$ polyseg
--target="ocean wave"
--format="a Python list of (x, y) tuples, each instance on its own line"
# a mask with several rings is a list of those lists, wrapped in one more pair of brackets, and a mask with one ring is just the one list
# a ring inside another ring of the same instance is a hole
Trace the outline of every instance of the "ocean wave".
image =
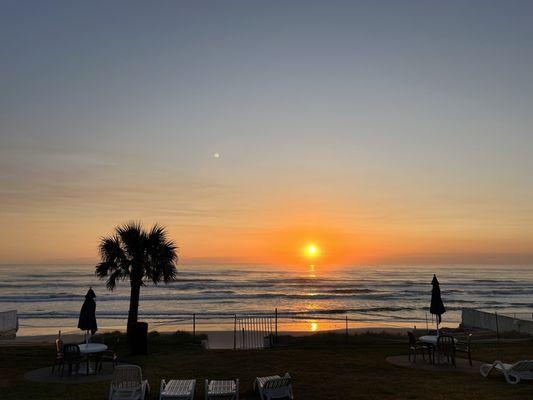
[[(316, 315), (345, 315), (350, 313), (363, 314), (368, 314), (380, 312), (389, 312), (412, 311), (417, 309), (410, 307), (370, 307), (368, 308), (345, 308), (317, 310), (283, 311), (278, 312), (279, 317), (309, 316)], [(198, 314), (191, 312), (149, 311), (143, 311), (138, 314), (142, 317), (146, 317), (166, 319), (181, 318), (189, 318), (196, 314), (198, 319), (206, 319), (220, 317), (233, 317), (236, 315), (244, 315), (236, 309), (225, 312), (203, 312)], [(72, 311), (36, 311), (34, 312), (20, 312), (19, 316), (25, 318), (38, 318), (42, 319), (57, 318), (71, 318), (78, 317), (79, 313)], [(127, 311), (116, 311), (97, 311), (97, 318), (114, 318), (127, 316)], [(247, 316), (263, 316), (274, 317), (274, 312), (267, 313), (256, 311), (251, 311), (243, 314)]]
[[(275, 288), (281, 291), (294, 289), (321, 290), (341, 293), (351, 291), (355, 293), (374, 292), (388, 292), (403, 291), (405, 296), (430, 294), (431, 289), (429, 284), (406, 280), (399, 282), (387, 282), (379, 281), (371, 282), (367, 280), (351, 281), (335, 279), (322, 279), (318, 280), (309, 278), (291, 279), (284, 280), (283, 278), (262, 280), (254, 279), (229, 280), (225, 276), (218, 279), (198, 279), (187, 277), (158, 287), (170, 291), (193, 290), (205, 290), (221, 288), (245, 289)], [(502, 294), (528, 293), (533, 295), (532, 282), (503, 281), (498, 283), (491, 280), (492, 285), (476, 285), (471, 281), (463, 283), (455, 283), (441, 286), (443, 293), (453, 294), (472, 293), (484, 294), (496, 291)], [(0, 289), (18, 289), (22, 290), (47, 287), (51, 287), (74, 290), (79, 288), (82, 295), (91, 284), (95, 285), (93, 279), (88, 281), (83, 279), (71, 280), (43, 279), (41, 280), (3, 280), (0, 284)], [(101, 286), (104, 290), (104, 282), (101, 282)], [(119, 285), (119, 287), (127, 287), (127, 285)], [(146, 288), (152, 288), (148, 284)], [(494, 289), (495, 284), (498, 288)]]
[(364, 289), (351, 288), (347, 289), (333, 289), (329, 291), (330, 293), (341, 294), (353, 294), (366, 293), (370, 293), (374, 292), (373, 290), (369, 289)]
[[(426, 293), (412, 292), (388, 292), (380, 291), (376, 292), (369, 289), (334, 289), (322, 292), (295, 293), (271, 292), (250, 292), (240, 293), (236, 290), (201, 290), (191, 293), (170, 292), (158, 294), (146, 293), (141, 293), (141, 301), (176, 302), (248, 301), (275, 300), (310, 300), (314, 301), (325, 300), (336, 300), (340, 301), (363, 300), (408, 302), (414, 299), (429, 301), (429, 297)], [(57, 293), (29, 294), (24, 293), (7, 295), (0, 295), (0, 303), (30, 303), (63, 302), (83, 302), (85, 293), (77, 293), (59, 292)], [(489, 292), (476, 292), (476, 299), (465, 296), (454, 297), (443, 295), (445, 303), (450, 304), (460, 303), (465, 304), (479, 303), (492, 304), (489, 298), (485, 301), (479, 299), (480, 296), (493, 294), (505, 296), (506, 298), (520, 296), (526, 297), (532, 294), (532, 291), (509, 294), (505, 291)], [(123, 292), (122, 294), (112, 293), (97, 296), (96, 302), (120, 302), (129, 301), (129, 293)], [(523, 304), (520, 302), (500, 301), (495, 303), (516, 304)]]

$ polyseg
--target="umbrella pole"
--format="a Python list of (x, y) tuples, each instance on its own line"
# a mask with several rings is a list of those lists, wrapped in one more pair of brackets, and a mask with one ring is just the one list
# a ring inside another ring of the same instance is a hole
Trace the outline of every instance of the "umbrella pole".
[(88, 331), (86, 331), (85, 334), (85, 340), (87, 346), (88, 344)]

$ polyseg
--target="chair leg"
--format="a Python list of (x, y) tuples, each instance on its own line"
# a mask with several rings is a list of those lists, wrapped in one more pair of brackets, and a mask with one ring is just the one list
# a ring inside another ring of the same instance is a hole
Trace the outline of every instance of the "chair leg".
[(57, 373), (61, 375), (62, 373), (62, 368), (64, 364), (64, 362), (62, 361), (55, 363), (52, 369), (52, 373), (53, 375), (56, 371), (57, 368)]

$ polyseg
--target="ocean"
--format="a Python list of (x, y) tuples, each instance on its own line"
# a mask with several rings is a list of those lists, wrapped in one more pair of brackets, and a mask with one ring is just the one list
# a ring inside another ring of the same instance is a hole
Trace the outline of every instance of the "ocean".
[[(504, 314), (531, 314), (533, 307), (533, 270), (528, 266), (368, 266), (337, 268), (308, 267), (304, 268), (290, 268), (254, 265), (250, 266), (236, 265), (179, 265), (178, 281), (169, 284), (154, 286), (149, 283), (141, 289), (140, 320), (150, 323), (150, 330), (191, 330), (192, 314), (197, 314), (197, 330), (232, 330), (233, 315), (272, 315), (278, 308), (280, 329), (310, 331), (343, 328), (347, 315), (350, 327), (363, 326), (401, 327), (416, 325), (422, 329), (432, 324), (431, 316), (426, 319), (431, 293), (431, 280), (434, 273), (438, 276), (447, 313), (443, 317), (444, 324), (453, 326), (460, 322), (460, 310), (465, 307), (494, 311)], [(91, 285), (97, 294), (97, 316), (100, 329), (125, 329), (129, 299), (129, 282), (120, 282), (113, 292), (107, 290), (104, 283), (94, 275), (94, 265), (0, 265), (0, 310), (17, 309), (19, 314), (20, 335), (51, 334), (60, 329), (65, 332), (76, 331), (77, 317), (87, 290)]]

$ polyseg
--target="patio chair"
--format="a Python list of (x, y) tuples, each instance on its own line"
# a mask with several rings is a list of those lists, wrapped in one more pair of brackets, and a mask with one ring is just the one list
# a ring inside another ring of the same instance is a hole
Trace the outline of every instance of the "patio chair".
[(465, 342), (457, 342), (455, 346), (455, 353), (462, 353), (466, 354), (468, 358), (469, 364), (472, 368), (471, 348), (471, 344), (472, 334), (468, 334), (467, 339)]
[(205, 400), (239, 400), (239, 379), (223, 380), (211, 380), (205, 379)]
[(52, 366), (51, 372), (53, 375), (57, 367), (59, 371), (62, 366), (64, 362), (63, 343), (63, 342), (59, 337), (55, 342), (55, 357), (54, 362)]
[(455, 340), (452, 336), (448, 335), (441, 334), (437, 340), (437, 344), (434, 349), (433, 360), (433, 364), (435, 364), (435, 359), (437, 359), (437, 362), (440, 363), (441, 358), (445, 358), (449, 364), (451, 362), (454, 367), (456, 366), (455, 359)]
[(282, 378), (278, 375), (265, 377), (257, 377), (254, 383), (254, 389), (258, 393), (261, 400), (269, 400), (273, 399), (286, 398), (293, 399), (292, 382), (290, 374), (286, 373)]
[(162, 380), (161, 379), (159, 400), (193, 400), (195, 391), (196, 380), (192, 379), (182, 380), (172, 380), (168, 381)]
[(115, 342), (115, 348), (110, 347), (102, 353), (98, 353), (96, 358), (95, 373), (102, 370), (104, 363), (111, 363), (114, 369), (117, 365), (118, 361), (118, 355), (116, 351), (116, 347), (118, 347), (119, 339), (117, 338)]
[(142, 379), (142, 372), (140, 367), (135, 365), (119, 365), (114, 370), (113, 375), (113, 379), (110, 386), (109, 395), (109, 400), (144, 400), (149, 392), (149, 386), (148, 381)]
[(68, 376), (72, 376), (73, 369), (75, 366), (75, 372), (78, 373), (80, 364), (85, 358), (80, 354), (80, 350), (77, 344), (65, 344), (63, 347), (63, 358), (64, 356), (63, 362), (61, 366), (61, 376), (64, 377), (64, 370), (65, 366), (68, 366)]
[(416, 362), (416, 356), (419, 352), (422, 356), (424, 361), (425, 359), (425, 350), (429, 351), (428, 352), (428, 356), (430, 354), (430, 350), (427, 345), (417, 340), (415, 336), (412, 332), (407, 332), (409, 343), (409, 349), (408, 358), (410, 362), (412, 356), (413, 362)]
[(524, 361), (519, 361), (513, 364), (507, 364), (500, 361), (496, 361), (492, 364), (482, 364), (480, 368), (480, 372), (482, 376), (486, 378), (493, 370), (497, 370), (503, 374), (507, 382), (511, 384), (516, 384), (523, 380), (533, 380), (533, 360), (522, 360)]

